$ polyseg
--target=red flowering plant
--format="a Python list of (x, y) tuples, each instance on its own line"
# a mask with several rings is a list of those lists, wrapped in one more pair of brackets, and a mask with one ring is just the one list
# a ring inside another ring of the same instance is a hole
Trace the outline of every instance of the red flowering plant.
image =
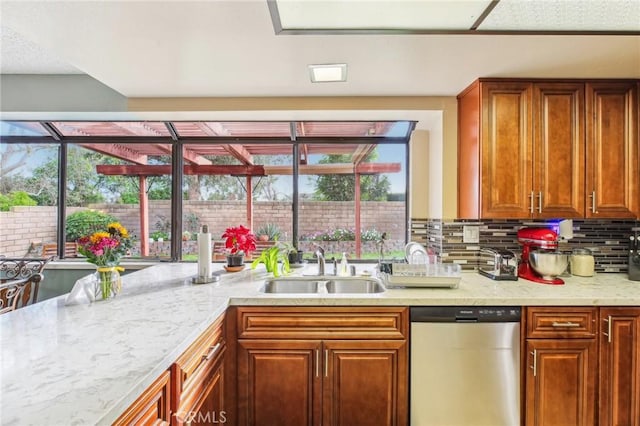
[(225, 248), (228, 250), (229, 254), (236, 255), (249, 254), (256, 249), (256, 237), (249, 229), (241, 225), (237, 227), (230, 227), (226, 229), (222, 236), (225, 240)]
[(95, 232), (91, 235), (82, 237), (77, 241), (78, 245), (78, 251), (87, 258), (87, 261), (100, 267), (111, 266), (117, 266), (122, 258), (132, 246), (132, 241), (126, 228), (119, 223), (115, 222), (107, 225), (106, 231), (99, 231)]

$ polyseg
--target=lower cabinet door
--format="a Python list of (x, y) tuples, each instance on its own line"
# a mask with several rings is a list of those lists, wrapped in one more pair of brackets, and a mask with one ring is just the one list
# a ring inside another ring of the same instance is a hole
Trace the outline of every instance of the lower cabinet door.
[(533, 340), (529, 339), (527, 343), (526, 402), (526, 426), (588, 426), (595, 425), (595, 393), (597, 378), (597, 339), (547, 339)]
[(640, 426), (640, 308), (601, 308), (600, 313), (601, 326), (599, 371), (600, 375), (599, 386), (599, 417), (601, 426), (616, 426), (621, 425)]
[(170, 419), (170, 388), (169, 390), (170, 375), (170, 371), (165, 371), (156, 380), (114, 423), (114, 425), (121, 426), (128, 426), (165, 425), (169, 425)]
[(321, 341), (313, 340), (250, 340), (240, 339), (238, 343), (238, 425), (291, 426), (320, 425), (321, 415), (321, 388), (322, 384)]
[(381, 341), (329, 341), (323, 341), (323, 425), (346, 426), (395, 425), (407, 425), (408, 399), (407, 381), (408, 373), (408, 366), (406, 342), (402, 340)]

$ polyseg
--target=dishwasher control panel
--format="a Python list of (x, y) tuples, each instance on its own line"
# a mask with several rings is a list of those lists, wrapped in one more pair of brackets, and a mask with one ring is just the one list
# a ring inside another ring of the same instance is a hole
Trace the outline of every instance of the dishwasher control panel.
[(427, 306), (411, 307), (411, 322), (520, 322), (521, 316), (521, 306), (515, 306), (441, 306), (437, 307)]

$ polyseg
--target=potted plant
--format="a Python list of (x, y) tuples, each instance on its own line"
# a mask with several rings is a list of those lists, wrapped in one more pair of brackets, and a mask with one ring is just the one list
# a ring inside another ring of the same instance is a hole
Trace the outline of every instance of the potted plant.
[(262, 251), (259, 257), (254, 260), (251, 265), (252, 269), (254, 269), (262, 262), (265, 266), (267, 272), (273, 273), (274, 277), (279, 277), (278, 263), (282, 261), (282, 272), (286, 273), (290, 272), (290, 267), (288, 255), (288, 250), (281, 245), (277, 244)]
[(225, 247), (227, 251), (227, 267), (240, 268), (237, 270), (244, 268), (244, 254), (248, 255), (256, 249), (256, 242), (255, 235), (247, 228), (241, 225), (237, 227), (230, 227), (226, 229), (222, 236), (225, 240)]
[(289, 264), (301, 264), (303, 260), (303, 251), (297, 249), (292, 243), (281, 243), (283, 249), (287, 254)]
[(279, 228), (276, 224), (271, 223), (267, 223), (259, 228), (256, 233), (260, 241), (275, 241), (279, 239), (281, 232)]

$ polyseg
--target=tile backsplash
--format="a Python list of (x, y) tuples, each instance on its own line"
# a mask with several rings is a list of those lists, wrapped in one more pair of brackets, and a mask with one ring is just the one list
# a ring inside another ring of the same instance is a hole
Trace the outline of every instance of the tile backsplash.
[[(559, 221), (531, 220), (487, 220), (475, 221), (463, 220), (411, 219), (411, 240), (418, 242), (430, 248), (441, 256), (443, 261), (460, 263), (464, 270), (477, 270), (481, 247), (491, 247), (512, 250), (520, 255), (521, 247), (517, 241), (517, 230), (525, 226), (554, 226)], [(573, 219), (573, 238), (566, 242), (560, 242), (560, 250), (570, 251), (574, 248), (587, 248), (593, 251), (596, 272), (627, 272), (629, 235), (640, 233), (640, 222), (633, 220), (581, 220)], [(463, 229), (465, 225), (479, 226), (479, 244), (463, 243)]]

